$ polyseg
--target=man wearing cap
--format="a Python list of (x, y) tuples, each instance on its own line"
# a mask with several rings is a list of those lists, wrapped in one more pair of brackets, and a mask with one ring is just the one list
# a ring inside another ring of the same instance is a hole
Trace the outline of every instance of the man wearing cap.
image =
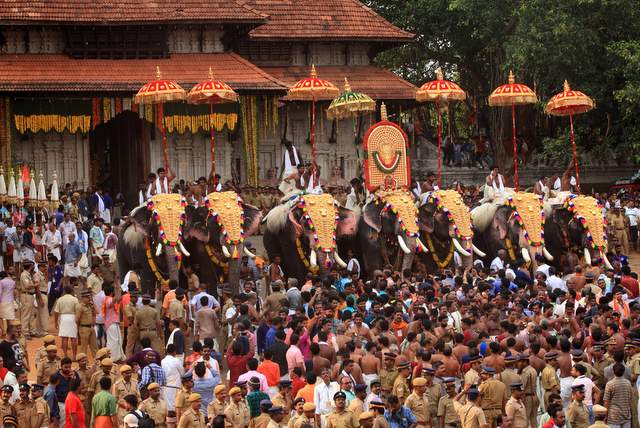
[(155, 428), (166, 428), (167, 406), (165, 401), (160, 398), (160, 384), (153, 382), (147, 386), (147, 390), (150, 396), (141, 403), (138, 409), (148, 414), (155, 423)]
[(119, 370), (121, 377), (114, 384), (112, 394), (116, 398), (118, 407), (117, 416), (118, 424), (122, 425), (124, 417), (127, 413), (126, 403), (124, 397), (128, 395), (135, 395), (139, 402), (141, 398), (136, 382), (135, 382), (132, 377), (133, 372), (131, 366), (125, 364), (125, 365), (120, 366)]
[(139, 334), (136, 326), (134, 323), (138, 299), (140, 295), (138, 290), (132, 291), (130, 289), (130, 298), (128, 303), (123, 307), (123, 321), (126, 321), (126, 339), (125, 354), (129, 356), (133, 355), (133, 351), (138, 340)]
[(81, 385), (78, 392), (78, 396), (82, 401), (85, 407), (85, 411), (87, 414), (89, 409), (87, 397), (87, 388), (91, 378), (92, 372), (88, 365), (88, 361), (87, 356), (83, 353), (78, 353), (76, 356), (76, 361), (78, 364), (78, 368), (76, 371), (81, 381)]
[(303, 408), (305, 401), (303, 397), (299, 397), (294, 400), (292, 405), (294, 410), (287, 424), (287, 428), (294, 428), (296, 420), (304, 416), (304, 412)]
[(536, 427), (537, 423), (537, 416), (539, 404), (539, 400), (537, 394), (538, 374), (535, 368), (529, 364), (529, 359), (527, 354), (521, 354), (518, 359), (517, 366), (519, 372), (522, 379), (523, 387), (523, 396), (522, 400), (526, 410), (528, 420), (531, 427)]
[(379, 376), (381, 383), (382, 392), (382, 396), (384, 397), (392, 393), (393, 386), (395, 381), (398, 376), (398, 372), (395, 367), (396, 354), (389, 352), (384, 354), (384, 367), (380, 371)]
[(589, 412), (584, 402), (585, 394), (585, 389), (584, 385), (580, 384), (571, 386), (572, 392), (572, 400), (566, 414), (566, 419), (572, 428), (587, 428), (589, 425)]
[(5, 385), (1, 387), (0, 398), (0, 419), (7, 415), (15, 415), (15, 407), (11, 404), (10, 400), (13, 394), (14, 387), (10, 385)]
[(426, 381), (426, 387), (425, 394), (427, 398), (429, 407), (429, 415), (436, 415), (437, 413), (439, 400), (442, 395), (442, 389), (441, 385), (433, 382), (435, 373), (435, 368), (423, 368), (422, 374)]
[(367, 388), (366, 384), (356, 384), (354, 387), (355, 396), (349, 404), (347, 409), (355, 414), (356, 417), (359, 417), (360, 414), (364, 412), (364, 401), (366, 398), (367, 392)]
[(269, 409), (275, 405), (268, 399), (263, 399), (260, 403), (260, 414), (256, 417), (252, 417), (249, 424), (249, 428), (266, 428), (271, 420), (269, 413)]
[(440, 398), (438, 405), (437, 415), (439, 419), (439, 428), (460, 428), (460, 418), (457, 413), (453, 402), (456, 395), (455, 388), (455, 384), (456, 378), (452, 377), (447, 377), (442, 380), (447, 393)]
[(281, 406), (284, 410), (284, 416), (283, 423), (288, 424), (290, 414), (293, 406), (292, 405), (291, 388), (292, 382), (289, 380), (281, 380), (279, 384), (278, 390), (277, 394), (273, 396), (271, 400), (274, 406)]
[(95, 306), (93, 303), (93, 296), (91, 290), (86, 290), (82, 292), (82, 304), (77, 306), (76, 317), (78, 321), (78, 338), (79, 351), (88, 355), (89, 349), (94, 357), (95, 356), (98, 348), (95, 327), (97, 311)]
[[(227, 399), (227, 395), (226, 386), (223, 384), (218, 384), (214, 389), (214, 394), (215, 398), (209, 404), (207, 408), (207, 415), (209, 419), (211, 419), (219, 415), (224, 415), (225, 410), (228, 404)], [(184, 387), (184, 381), (183, 384)]]
[(224, 413), (226, 420), (230, 422), (234, 428), (239, 428), (248, 427), (250, 419), (250, 414), (249, 409), (242, 395), (242, 390), (238, 387), (234, 387), (229, 390), (230, 402), (225, 409)]
[(15, 402), (14, 406), (19, 427), (31, 427), (32, 420), (36, 418), (37, 413), (36, 412), (35, 403), (29, 398), (30, 390), (30, 386), (26, 383), (19, 384), (20, 399)]
[(49, 345), (55, 345), (55, 336), (49, 334), (43, 337), (43, 347), (39, 348), (36, 352), (34, 358), (36, 370), (38, 369), (40, 362), (41, 362), (47, 359), (47, 354), (46, 347)]
[(100, 362), (100, 369), (95, 372), (91, 377), (87, 389), (87, 396), (90, 403), (94, 395), (98, 389), (99, 382), (102, 377), (110, 377), (112, 384), (116, 381), (116, 376), (112, 369), (113, 369), (113, 361), (109, 358), (103, 358)]
[(49, 287), (46, 276), (47, 268), (47, 262), (42, 263), (38, 263), (38, 269), (35, 270), (33, 277), (33, 281), (39, 292), (36, 297), (36, 301), (38, 305), (35, 309), (35, 313), (37, 320), (36, 324), (37, 330), (37, 336), (41, 337), (47, 334), (49, 327), (48, 293)]
[(403, 404), (413, 413), (416, 418), (418, 427), (425, 427), (430, 424), (430, 408), (427, 396), (425, 395), (427, 382), (425, 378), (421, 377), (418, 377), (412, 380), (413, 392), (410, 393)]
[(390, 424), (385, 417), (385, 403), (381, 400), (373, 400), (370, 404), (370, 410), (375, 414), (374, 419), (373, 428), (390, 428)]
[(44, 428), (49, 426), (50, 422), (50, 408), (46, 400), (43, 398), (44, 386), (40, 384), (32, 384), (32, 399), (34, 403), (36, 412), (36, 418), (34, 426), (36, 428)]
[(358, 420), (361, 428), (372, 428), (373, 426), (375, 415), (373, 412), (368, 411), (362, 413), (358, 416)]
[(376, 378), (371, 381), (370, 386), (370, 391), (365, 400), (364, 410), (369, 410), (370, 403), (374, 400), (382, 401), (380, 394), (381, 394), (381, 384), (379, 379)]
[(498, 417), (503, 413), (507, 395), (505, 391), (506, 387), (503, 383), (494, 378), (495, 370), (493, 367), (486, 366), (482, 366), (480, 374), (482, 381), (479, 387), (480, 397), (480, 403), (485, 415), (488, 427), (492, 428), (496, 427)]
[(503, 371), (497, 375), (497, 379), (502, 382), (505, 386), (505, 393), (508, 395), (505, 397), (505, 401), (508, 400), (511, 394), (507, 391), (510, 391), (510, 386), (515, 383), (522, 383), (522, 379), (520, 375), (515, 371), (515, 367), (518, 360), (518, 357), (515, 355), (510, 355), (505, 358), (505, 367)]
[(346, 409), (346, 393), (339, 391), (334, 394), (333, 399), (335, 406), (335, 410), (326, 417), (326, 428), (358, 428), (358, 422), (354, 413)]
[(190, 406), (180, 418), (178, 424), (178, 428), (205, 428), (205, 416), (200, 410), (202, 404), (202, 400), (200, 394), (195, 393), (191, 393), (188, 398), (189, 406)]
[(510, 383), (511, 396), (505, 406), (505, 415), (511, 420), (512, 428), (528, 428), (528, 421), (526, 409), (522, 400), (522, 382), (517, 382)]
[(23, 326), (25, 336), (28, 338), (35, 335), (37, 326), (36, 325), (36, 309), (35, 305), (36, 294), (39, 294), (39, 290), (33, 280), (34, 268), (34, 263), (28, 259), (23, 262), (23, 270), (20, 275), (18, 291), (20, 292), (20, 319)]
[(159, 332), (163, 331), (163, 327), (157, 313), (156, 309), (150, 306), (151, 298), (149, 294), (144, 294), (142, 297), (142, 301), (143, 307), (136, 311), (134, 318), (134, 324), (139, 334), (139, 339), (148, 338), (151, 340), (151, 347), (159, 352), (164, 349)]
[(397, 364), (398, 374), (394, 381), (392, 391), (392, 395), (397, 396), (403, 405), (405, 401), (409, 395), (410, 391), (409, 387), (407, 383), (407, 379), (411, 372), (411, 363), (408, 361), (404, 361)]
[(593, 406), (593, 411), (595, 419), (595, 423), (591, 425), (587, 428), (609, 428), (605, 421), (607, 417), (607, 408), (603, 406), (597, 404)]
[(58, 371), (60, 367), (60, 359), (57, 355), (57, 346), (52, 344), (45, 347), (47, 355), (45, 360), (40, 362), (38, 366), (37, 373), (37, 383), (46, 385), (48, 383), (50, 375)]
[(558, 367), (557, 357), (558, 355), (556, 351), (551, 351), (546, 354), (544, 358), (545, 358), (546, 365), (542, 371), (541, 376), (541, 385), (544, 390), (544, 408), (546, 409), (548, 405), (548, 398), (551, 393), (560, 393), (560, 383), (556, 372)]
[[(485, 428), (489, 427), (483, 410), (478, 404), (480, 392), (476, 387), (471, 387), (466, 390), (464, 388), (454, 399), (454, 406), (461, 420), (461, 428)], [(462, 405), (459, 401), (466, 392), (467, 398), (467, 404)]]
[(189, 404), (188, 399), (192, 392), (193, 384), (193, 376), (191, 372), (187, 372), (181, 376), (181, 386), (180, 390), (176, 394), (175, 404), (176, 420), (180, 420), (181, 415), (189, 408)]
[(470, 368), (464, 375), (464, 386), (478, 386), (481, 381), (479, 373), (481, 362), (480, 364), (481, 359), (481, 355), (474, 355), (469, 358)]
[(316, 420), (316, 413), (315, 415), (316, 408), (315, 404), (310, 402), (306, 402), (302, 404), (303, 414), (299, 417), (298, 417), (290, 428), (299, 428), (307, 424), (314, 428), (320, 428)]
[(269, 410), (270, 420), (266, 427), (267, 428), (280, 428), (280, 424), (283, 420), (284, 414), (284, 409), (280, 406), (272, 406)]

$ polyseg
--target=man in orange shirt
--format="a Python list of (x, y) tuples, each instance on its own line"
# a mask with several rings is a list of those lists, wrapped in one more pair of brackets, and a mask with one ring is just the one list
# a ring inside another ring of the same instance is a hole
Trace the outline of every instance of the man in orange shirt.
[(306, 385), (298, 390), (297, 394), (295, 396), (296, 399), (302, 397), (305, 401), (305, 403), (313, 403), (314, 401), (315, 386), (317, 377), (313, 372), (308, 372), (306, 375)]
[(406, 328), (408, 324), (404, 321), (403, 314), (401, 310), (396, 310), (393, 321), (391, 324), (391, 330), (396, 338), (399, 344), (403, 342), (406, 334)]
[(263, 356), (263, 361), (258, 365), (257, 371), (265, 376), (267, 380), (268, 388), (268, 393), (270, 397), (274, 397), (278, 392), (278, 387), (280, 380), (280, 368), (278, 364), (272, 361), (272, 353), (270, 349), (265, 349)]

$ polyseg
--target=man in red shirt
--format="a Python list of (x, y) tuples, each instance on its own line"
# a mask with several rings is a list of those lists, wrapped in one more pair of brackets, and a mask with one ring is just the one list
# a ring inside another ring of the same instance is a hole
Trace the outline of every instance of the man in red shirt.
[(86, 428), (86, 421), (85, 423), (86, 416), (82, 401), (77, 394), (81, 383), (80, 378), (76, 377), (71, 380), (69, 387), (69, 392), (65, 400), (64, 408), (65, 410), (65, 423), (64, 428)]
[(622, 277), (620, 283), (623, 287), (627, 289), (632, 295), (628, 297), (632, 299), (637, 298), (640, 293), (639, 285), (638, 281), (631, 275), (631, 270), (630, 266), (626, 265), (621, 267)]

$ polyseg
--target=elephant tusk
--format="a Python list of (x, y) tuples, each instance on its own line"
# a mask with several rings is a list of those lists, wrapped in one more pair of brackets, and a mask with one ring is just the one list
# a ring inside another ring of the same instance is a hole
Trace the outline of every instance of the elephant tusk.
[(222, 251), (225, 257), (227, 258), (231, 258), (231, 252), (230, 254), (229, 250), (226, 245), (222, 245)]
[(178, 245), (181, 253), (188, 257), (190, 256), (190, 254), (183, 245), (182, 242), (178, 242)]
[(252, 253), (245, 247), (243, 247), (243, 251), (245, 255), (251, 259), (253, 259), (257, 256), (256, 255)]
[(601, 255), (606, 268), (609, 269), (613, 269), (613, 267), (610, 263), (607, 257), (606, 258), (606, 253), (603, 251), (601, 251)]
[(452, 238), (452, 243), (453, 241), (454, 246), (459, 253), (464, 257), (469, 257), (472, 255), (468, 251), (463, 248), (457, 238)]
[(527, 248), (522, 248), (521, 250), (521, 254), (526, 263), (530, 263), (531, 261), (530, 253), (529, 252)]
[(398, 233), (397, 237), (399, 245), (402, 250), (405, 254), (410, 254), (411, 252), (411, 251), (407, 246), (403, 238)]
[(347, 267), (347, 263), (346, 263), (341, 259), (337, 250), (335, 250), (334, 253), (334, 258), (336, 262), (341, 268), (345, 268)]
[(159, 257), (162, 253), (162, 243), (158, 243), (158, 245), (156, 251), (156, 256)]
[(417, 239), (416, 237), (416, 242), (423, 252), (427, 253), (428, 251), (427, 247), (424, 244), (420, 239), (419, 236)]
[(546, 247), (543, 246), (542, 249), (543, 256), (549, 261), (553, 261), (554, 259), (554, 257), (550, 254), (546, 248)]
[(482, 258), (486, 257), (486, 253), (483, 252), (473, 244), (472, 243), (472, 248), (474, 253), (478, 256)]
[(316, 250), (311, 249), (309, 260), (310, 265), (313, 267), (317, 266), (317, 255), (315, 251)]
[(585, 247), (583, 252), (584, 256), (585, 262), (587, 265), (591, 265), (592, 262), (591, 257), (589, 250)]

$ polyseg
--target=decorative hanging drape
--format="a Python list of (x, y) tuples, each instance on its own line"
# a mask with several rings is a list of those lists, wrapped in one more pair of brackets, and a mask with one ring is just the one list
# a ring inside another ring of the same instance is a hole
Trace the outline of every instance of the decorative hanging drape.
[(257, 100), (255, 96), (241, 96), (240, 99), (243, 141), (245, 152), (246, 174), (246, 181), (249, 186), (257, 186), (259, 181), (259, 172), (257, 151), (258, 143), (257, 115), (258, 116)]

